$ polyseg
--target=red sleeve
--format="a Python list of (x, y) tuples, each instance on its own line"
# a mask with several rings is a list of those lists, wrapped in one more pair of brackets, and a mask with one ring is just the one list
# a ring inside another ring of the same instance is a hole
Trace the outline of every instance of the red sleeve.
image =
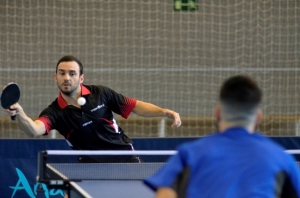
[(136, 104), (137, 100), (132, 98), (125, 97), (124, 105), (122, 106), (120, 110), (121, 112), (121, 116), (125, 118), (126, 119), (127, 119), (134, 108)]
[(44, 116), (40, 117), (36, 120), (39, 120), (44, 123), (46, 130), (46, 134), (44, 135), (48, 135), (49, 131), (50, 133), (51, 127), (51, 122), (49, 118)]

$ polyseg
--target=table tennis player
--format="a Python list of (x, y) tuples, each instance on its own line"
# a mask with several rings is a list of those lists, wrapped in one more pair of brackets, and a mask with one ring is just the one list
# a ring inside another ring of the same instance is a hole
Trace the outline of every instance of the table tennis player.
[[(178, 128), (181, 124), (181, 120), (178, 113), (168, 109), (162, 108), (150, 103), (145, 102), (132, 98), (124, 96), (105, 86), (99, 85), (87, 85), (83, 84), (84, 80), (83, 66), (80, 60), (73, 56), (68, 55), (61, 58), (56, 65), (55, 80), (60, 91), (58, 97), (46, 108), (42, 111), (37, 119), (33, 120), (26, 115), (22, 107), (17, 103), (10, 107), (14, 110), (5, 109), (10, 116), (17, 115), (17, 120), (20, 127), (23, 131), (31, 137), (46, 135), (53, 129), (57, 130), (60, 134), (64, 136), (67, 142), (72, 149), (81, 150), (133, 150), (132, 140), (123, 132), (114, 118), (113, 112), (120, 115), (124, 118), (128, 118), (132, 112), (143, 117), (166, 117), (173, 120), (171, 127)], [(124, 156), (112, 159), (112, 162), (139, 162), (139, 158), (134, 156), (129, 158)]]
[(283, 148), (268, 138), (255, 131), (255, 127), (262, 118), (262, 112), (260, 106), (262, 95), (261, 90), (256, 83), (250, 77), (239, 75), (228, 78), (221, 87), (219, 97), (219, 103), (215, 110), (215, 117), (217, 121), (218, 132), (206, 136), (202, 138), (179, 146), (177, 154), (171, 157), (166, 165), (156, 173), (144, 180), (145, 184), (156, 191), (156, 198), (172, 198), (176, 197), (197, 198), (275, 198), (300, 198), (300, 176), (299, 169), (292, 155), (285, 152)]

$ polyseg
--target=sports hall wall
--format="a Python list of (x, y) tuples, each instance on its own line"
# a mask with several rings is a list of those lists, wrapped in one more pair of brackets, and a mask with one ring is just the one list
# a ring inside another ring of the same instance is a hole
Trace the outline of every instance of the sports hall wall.
[[(133, 115), (127, 121), (117, 116), (120, 125), (129, 137), (191, 137), (200, 136), (215, 130), (215, 123), (213, 118), (213, 108), (216, 104), (219, 86), (226, 77), (237, 74), (246, 74), (252, 76), (263, 89), (264, 95), (262, 107), (265, 117), (258, 129), (268, 136), (299, 136), (299, 86), (300, 29), (299, 22), (300, 0), (243, 0), (237, 1), (233, 0), (223, 1), (218, 0), (130, 1), (119, 0), (111, 1), (104, 0), (94, 1), (50, 0), (43, 1), (37, 0), (2, 0), (0, 4), (0, 64), (0, 87), (12, 81), (19, 84), (22, 90), (20, 103), (28, 115), (34, 118), (58, 96), (58, 90), (54, 80), (55, 67), (58, 59), (67, 54), (71, 54), (83, 61), (86, 84), (100, 84), (105, 85), (124, 95), (153, 103), (179, 112), (183, 121), (182, 128), (174, 130), (169, 127), (168, 121), (161, 119), (141, 119)], [(7, 115), (0, 111), (0, 138), (28, 138), (16, 127), (16, 122), (10, 121)], [(53, 132), (48, 138), (62, 138)]]

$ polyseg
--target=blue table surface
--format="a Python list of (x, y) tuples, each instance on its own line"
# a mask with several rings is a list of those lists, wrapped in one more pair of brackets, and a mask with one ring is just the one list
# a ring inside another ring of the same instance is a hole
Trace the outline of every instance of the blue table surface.
[(155, 192), (153, 191), (142, 182), (144, 181), (138, 180), (85, 180), (87, 181), (76, 182), (77, 185), (91, 196), (91, 197), (96, 198), (102, 198), (100, 197), (109, 198), (151, 198), (155, 197)]

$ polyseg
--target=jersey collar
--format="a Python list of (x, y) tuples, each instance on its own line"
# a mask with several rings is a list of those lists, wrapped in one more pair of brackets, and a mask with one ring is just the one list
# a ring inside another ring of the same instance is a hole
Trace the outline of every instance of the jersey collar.
[(228, 135), (239, 136), (250, 135), (254, 133), (255, 132), (251, 133), (246, 129), (243, 127), (235, 126), (237, 127), (233, 127), (226, 129), (223, 133), (223, 134)]
[[(59, 92), (58, 101), (58, 103), (61, 109), (63, 109), (67, 106), (69, 105), (67, 103), (62, 96), (61, 92)], [(87, 87), (82, 84), (80, 84), (81, 88), (81, 96), (88, 95), (90, 94), (90, 90), (88, 89), (87, 88)]]

